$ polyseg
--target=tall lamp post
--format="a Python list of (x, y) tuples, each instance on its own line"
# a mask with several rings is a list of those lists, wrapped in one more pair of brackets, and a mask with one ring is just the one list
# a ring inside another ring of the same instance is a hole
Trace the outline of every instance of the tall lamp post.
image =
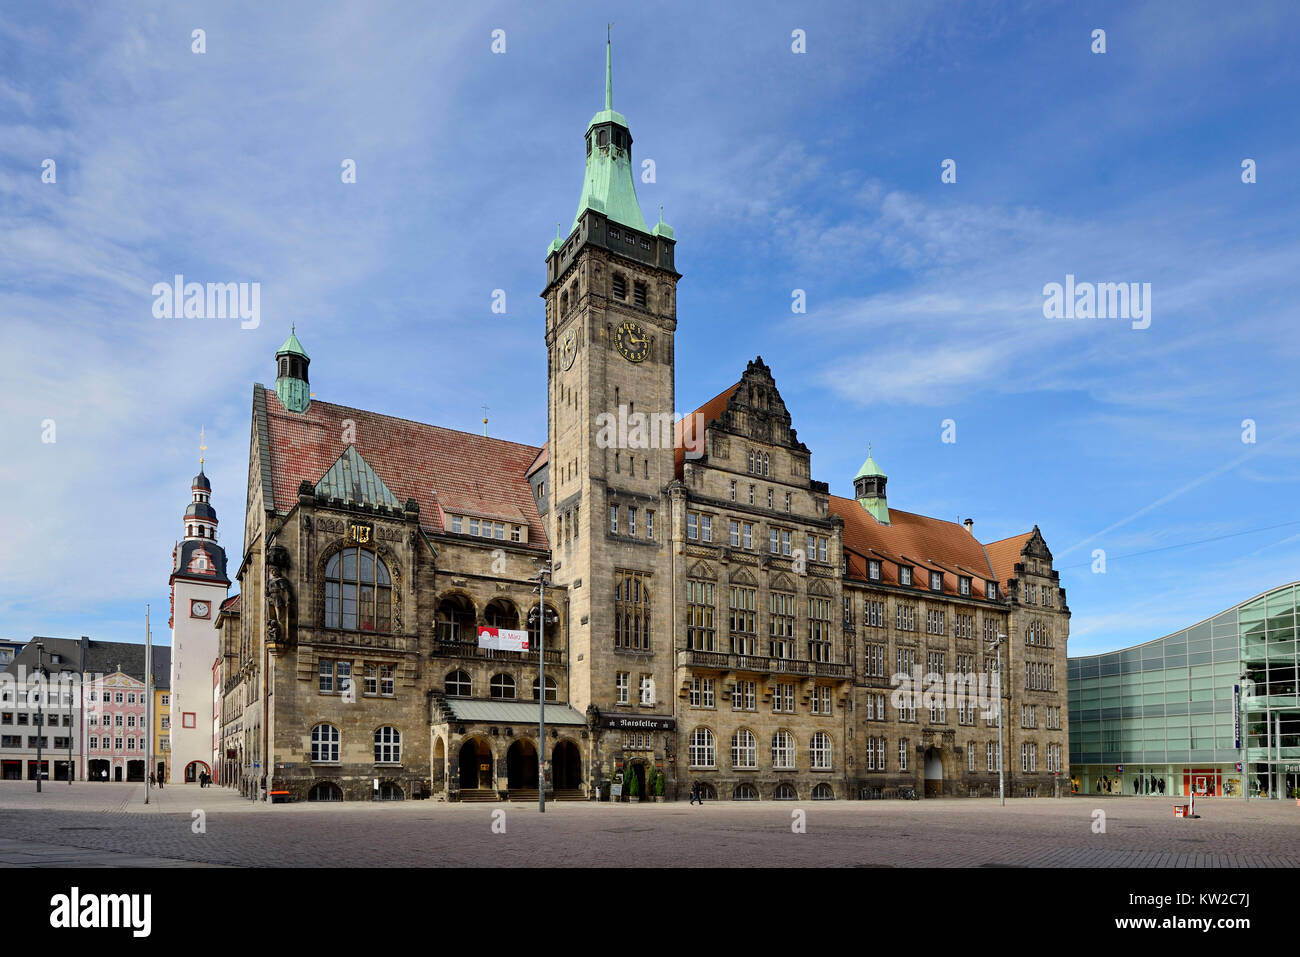
[(38, 715), (36, 739), (37, 743), (36, 766), (37, 793), (42, 793), (42, 740), (45, 730), (45, 725), (43, 713), (43, 693), (41, 687), (41, 679), (43, 675), (43, 643), (37, 641), (36, 646), (38, 658), (36, 671)]
[(1250, 781), (1250, 773), (1246, 758), (1246, 737), (1247, 731), (1245, 709), (1245, 702), (1247, 687), (1248, 672), (1243, 671), (1239, 678), (1238, 688), (1234, 690), (1238, 698), (1236, 719), (1239, 727), (1239, 736), (1238, 745), (1241, 762), (1243, 793), (1244, 800), (1249, 801)]
[(551, 569), (549, 561), (543, 561), (539, 569), (537, 577), (539, 598), (538, 609), (538, 628), (539, 694), (539, 736), (538, 747), (539, 813), (545, 813), (545, 710), (546, 696), (544, 651), (545, 653), (545, 629), (546, 623), (545, 588)]
[(996, 684), (997, 688), (998, 750), (999, 798), (1001, 806), (1005, 806), (1005, 763), (1003, 753), (1003, 709), (1002, 692), (1001, 643), (1009, 636), (999, 632), (995, 638), (989, 640), (989, 645), (995, 652), (997, 656)]

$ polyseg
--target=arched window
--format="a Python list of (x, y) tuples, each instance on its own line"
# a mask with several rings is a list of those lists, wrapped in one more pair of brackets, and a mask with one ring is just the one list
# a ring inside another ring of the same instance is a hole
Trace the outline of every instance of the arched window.
[(519, 613), (513, 604), (503, 599), (494, 599), (485, 610), (485, 616), (486, 624), (490, 627), (517, 630), (519, 626)]
[(615, 588), (614, 647), (638, 650), (649, 650), (650, 626), (650, 591), (640, 574), (632, 574), (617, 580)]
[(692, 734), (689, 750), (690, 767), (711, 768), (716, 764), (714, 735), (708, 728), (696, 728)]
[(772, 742), (772, 764), (774, 769), (793, 769), (795, 765), (795, 742), (793, 737), (788, 731), (780, 730), (773, 735)]
[(326, 724), (320, 724), (313, 728), (311, 734), (311, 759), (313, 763), (335, 763), (339, 762), (340, 740), (340, 733), (336, 727)]
[(817, 732), (812, 737), (810, 744), (810, 765), (812, 769), (830, 769), (832, 765), (832, 746), (829, 736), (823, 732)]
[(759, 797), (757, 789), (751, 784), (747, 783), (742, 783), (737, 786), (733, 793), (733, 800), (740, 801), (757, 801)]
[(391, 582), (388, 567), (374, 552), (357, 548), (346, 548), (332, 556), (327, 565), (325, 577), (325, 627), (356, 631), (387, 633), (391, 631)]
[(465, 596), (453, 594), (441, 600), (438, 604), (436, 614), (436, 634), (439, 642), (476, 642), (475, 613), (473, 605)]
[[(558, 700), (557, 684), (554, 678), (548, 675), (546, 678), (546, 700), (549, 702)], [(536, 701), (539, 700), (539, 684), (537, 678), (534, 678), (532, 682), (532, 700)]]
[(496, 699), (514, 699), (516, 695), (516, 687), (514, 677), (503, 673), (492, 677), (490, 683), (490, 697)]
[(375, 763), (401, 763), (401, 735), (398, 730), (390, 726), (385, 726), (376, 730), (374, 734), (374, 757)]
[(376, 800), (385, 801), (398, 801), (403, 800), (405, 796), (403, 790), (397, 783), (390, 781), (385, 781), (380, 783), (378, 791), (376, 793)]
[(814, 787), (812, 794), (812, 800), (834, 800), (834, 795), (833, 788), (828, 784), (823, 782)]
[(319, 782), (310, 789), (307, 796), (308, 802), (334, 802), (343, 800), (343, 791), (335, 782)]
[(733, 736), (731, 746), (731, 753), (732, 765), (734, 769), (749, 769), (757, 767), (756, 750), (756, 740), (752, 732), (747, 729), (740, 729)]
[(782, 783), (777, 786), (774, 793), (774, 799), (779, 800), (797, 800), (797, 793), (794, 787), (787, 783)]
[(465, 670), (456, 670), (447, 675), (445, 681), (445, 691), (448, 696), (459, 697), (471, 697), (471, 677)]

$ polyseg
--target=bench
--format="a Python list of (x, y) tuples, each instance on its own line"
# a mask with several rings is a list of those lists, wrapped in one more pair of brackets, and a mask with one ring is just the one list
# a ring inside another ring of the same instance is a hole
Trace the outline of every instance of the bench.
[(284, 803), (291, 795), (291, 791), (287, 790), (272, 790), (267, 792), (272, 803)]

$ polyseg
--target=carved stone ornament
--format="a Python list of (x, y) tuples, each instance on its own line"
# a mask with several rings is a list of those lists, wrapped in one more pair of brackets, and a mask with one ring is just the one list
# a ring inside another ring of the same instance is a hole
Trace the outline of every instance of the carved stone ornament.
[(266, 560), (269, 578), (266, 586), (267, 616), (267, 645), (275, 653), (292, 643), (291, 629), (293, 596), (292, 588), (284, 573), (289, 563), (289, 553), (285, 547), (276, 545), (268, 549)]

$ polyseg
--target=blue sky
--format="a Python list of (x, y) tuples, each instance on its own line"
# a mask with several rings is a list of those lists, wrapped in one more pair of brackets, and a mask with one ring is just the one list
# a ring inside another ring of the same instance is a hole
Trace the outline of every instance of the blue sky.
[[(662, 207), (678, 238), (677, 406), (688, 411), (730, 384), (758, 353), (770, 364), (819, 478), (845, 496), (871, 442), (895, 507), (974, 523), (982, 542), (1041, 526), (1069, 594), (1072, 653), (1091, 653), (1161, 636), (1299, 575), (1297, 344), (1297, 14), (1292, 3), (986, 3), (660, 4), (124, 4), (49, 4), (0, 19), (0, 442), (0, 636), (77, 635), (140, 641), (145, 602), (153, 603), (156, 640), (166, 641), (167, 575), (205, 425), (208, 467), (232, 569), (240, 562), (252, 383), (274, 381), (274, 351), (296, 322), (319, 398), (472, 431), (489, 404), (492, 435), (538, 444), (545, 438), (542, 284), (546, 243), (572, 219), (581, 185), (585, 124), (602, 104), (604, 23), (614, 20), (614, 104), (630, 121), (635, 162), (655, 160), (656, 182), (637, 184), (647, 220)], [(231, 319), (154, 319), (151, 287), (179, 272), (189, 280), (261, 282), (261, 324), (252, 330)], [(1042, 287), (1070, 273), (1082, 281), (1152, 283), (1152, 322), (1044, 319)], [(340, 163), (356, 160), (357, 183), (340, 183)], [(791, 313), (792, 289), (806, 290), (807, 313)], [(507, 313), (491, 312), (492, 290), (507, 291)], [(1106, 549), (1107, 573), (1091, 571), (1093, 548)], [(1244, 158), (1256, 160), (1258, 182), (1241, 183)], [(957, 182), (941, 183), (941, 162), (956, 160)], [(40, 181), (45, 158), (56, 160), (57, 183)], [(193, 29), (206, 30), (206, 53), (191, 52)], [(1090, 52), (1096, 28), (1106, 30), (1106, 53)], [(806, 31), (806, 53), (791, 52), (793, 30)], [(1243, 444), (1243, 419), (1255, 420), (1256, 442)], [(945, 419), (956, 422), (956, 443), (941, 441)], [(495, 29), (505, 30), (506, 52), (491, 52)]]

